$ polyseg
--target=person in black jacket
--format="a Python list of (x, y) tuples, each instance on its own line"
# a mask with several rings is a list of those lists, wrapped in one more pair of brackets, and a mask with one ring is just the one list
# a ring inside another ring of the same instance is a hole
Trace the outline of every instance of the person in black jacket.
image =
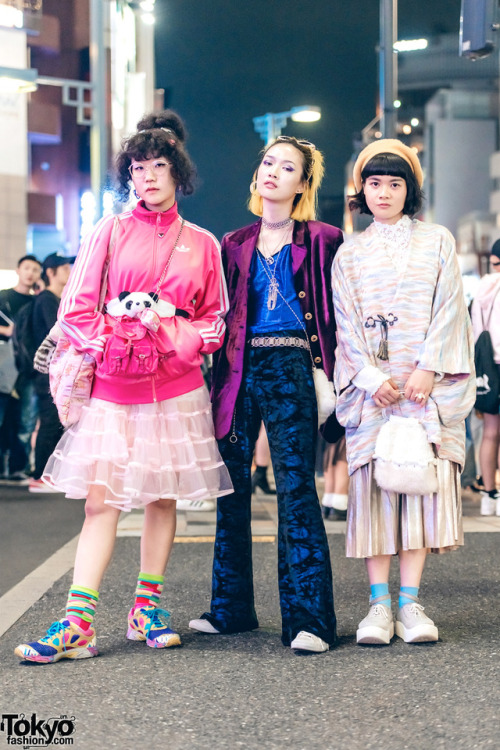
[[(62, 292), (68, 280), (74, 258), (52, 253), (43, 262), (42, 279), (47, 287), (34, 299), (32, 314), (33, 341), (38, 348), (56, 321)], [(35, 446), (35, 469), (29, 483), (29, 492), (34, 493), (54, 492), (54, 489), (43, 483), (41, 477), (46, 464), (63, 432), (63, 428), (58, 417), (58, 413), (49, 390), (49, 376), (41, 373), (36, 372), (34, 377), (35, 389), (38, 398), (39, 426)]]
[(3, 464), (0, 470), (0, 484), (19, 485), (28, 484), (28, 478), (25, 472), (27, 468), (29, 455), (29, 443), (36, 419), (30, 384), (22, 374), (17, 371), (13, 360), (14, 354), (11, 340), (14, 330), (14, 324), (19, 313), (26, 305), (32, 305), (35, 297), (33, 292), (40, 278), (41, 262), (33, 255), (25, 255), (19, 259), (17, 266), (18, 282), (13, 288), (0, 290), (0, 345), (2, 349), (2, 376), (0, 386), (0, 450), (3, 460)]

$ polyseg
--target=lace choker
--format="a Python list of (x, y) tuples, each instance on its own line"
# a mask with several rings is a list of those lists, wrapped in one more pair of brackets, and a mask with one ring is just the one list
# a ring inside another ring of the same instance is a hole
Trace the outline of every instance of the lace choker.
[(263, 216), (262, 218), (262, 224), (265, 228), (273, 230), (277, 230), (285, 227), (293, 223), (293, 219), (290, 217), (284, 220), (276, 222), (271, 222), (267, 221)]

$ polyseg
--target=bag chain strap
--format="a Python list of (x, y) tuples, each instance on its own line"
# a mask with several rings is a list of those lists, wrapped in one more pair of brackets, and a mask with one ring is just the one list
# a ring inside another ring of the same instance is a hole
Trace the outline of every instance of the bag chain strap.
[(185, 220), (181, 218), (181, 225), (176, 239), (173, 245), (172, 250), (168, 259), (161, 275), (154, 293), (154, 298), (156, 302), (158, 300), (161, 287), (176, 250), (179, 241), (182, 233), (185, 222)]

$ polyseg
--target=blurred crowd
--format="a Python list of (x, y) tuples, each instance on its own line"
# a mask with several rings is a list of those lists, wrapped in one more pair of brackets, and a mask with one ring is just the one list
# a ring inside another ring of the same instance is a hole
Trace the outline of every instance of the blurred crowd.
[(41, 262), (33, 255), (26, 255), (19, 259), (17, 267), (18, 282), (14, 287), (0, 292), (0, 484), (27, 486), (30, 492), (53, 492), (40, 479), (44, 467), (63, 431), (49, 391), (49, 377), (35, 371), (33, 367), (33, 357), (38, 347), (55, 323), (61, 295), (67, 282), (74, 259), (57, 253), (51, 253)]

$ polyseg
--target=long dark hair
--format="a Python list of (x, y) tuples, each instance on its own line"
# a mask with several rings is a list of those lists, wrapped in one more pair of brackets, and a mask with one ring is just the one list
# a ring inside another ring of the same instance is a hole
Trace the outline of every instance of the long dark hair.
[(187, 136), (186, 129), (182, 120), (173, 110), (166, 110), (159, 113), (154, 113), (144, 116), (137, 125), (137, 133), (123, 140), (121, 149), (116, 158), (116, 165), (118, 181), (118, 191), (123, 200), (128, 200), (130, 190), (130, 179), (129, 168), (133, 160), (138, 161), (161, 157), (165, 157), (171, 163), (171, 173), (177, 188), (184, 196), (192, 193), (194, 189), (193, 183), (196, 172), (195, 167), (184, 146)]

